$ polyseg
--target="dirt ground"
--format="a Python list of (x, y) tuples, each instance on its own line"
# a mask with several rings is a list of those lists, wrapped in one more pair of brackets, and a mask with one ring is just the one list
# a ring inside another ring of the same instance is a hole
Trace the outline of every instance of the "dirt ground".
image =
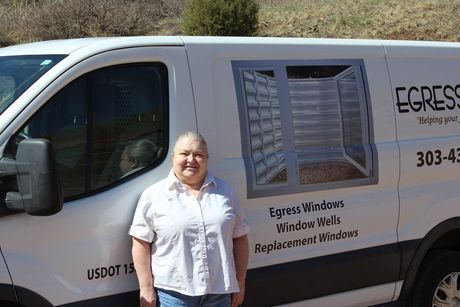
[[(365, 176), (361, 172), (351, 165), (343, 162), (327, 162), (329, 163), (315, 164), (306, 164), (300, 166), (300, 184), (308, 184), (328, 182), (340, 181), (352, 179), (364, 178)], [(287, 182), (286, 170), (282, 172), (272, 180), (273, 183), (280, 182)]]

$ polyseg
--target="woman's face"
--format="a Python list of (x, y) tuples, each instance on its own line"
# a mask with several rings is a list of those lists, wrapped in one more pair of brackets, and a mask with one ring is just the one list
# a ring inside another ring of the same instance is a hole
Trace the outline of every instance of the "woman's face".
[(132, 158), (128, 155), (126, 148), (122, 153), (120, 160), (119, 167), (123, 175), (135, 168), (135, 163)]
[(200, 141), (190, 137), (185, 137), (177, 143), (173, 153), (172, 162), (173, 160), (173, 170), (177, 178), (187, 185), (191, 185), (202, 184), (207, 172), (207, 163), (208, 155), (207, 148)]

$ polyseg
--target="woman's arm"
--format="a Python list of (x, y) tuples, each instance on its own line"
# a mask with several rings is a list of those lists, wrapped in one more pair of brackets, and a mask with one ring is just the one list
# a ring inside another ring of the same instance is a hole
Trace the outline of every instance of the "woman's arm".
[(151, 267), (151, 245), (150, 243), (133, 237), (132, 251), (132, 255), (133, 261), (139, 283), (140, 293), (140, 307), (152, 307), (156, 306), (156, 295), (155, 291), (153, 287), (153, 277)]
[(235, 307), (241, 305), (244, 299), (245, 291), (245, 283), (249, 254), (249, 246), (247, 234), (233, 239), (233, 252), (235, 261), (236, 273), (237, 279), (239, 284), (240, 292), (232, 294), (232, 307)]

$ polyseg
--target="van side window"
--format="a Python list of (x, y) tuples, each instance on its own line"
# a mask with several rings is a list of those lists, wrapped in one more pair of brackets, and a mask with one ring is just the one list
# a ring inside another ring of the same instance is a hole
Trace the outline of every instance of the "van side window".
[(372, 133), (369, 122), (371, 112), (365, 87), (364, 66), (361, 61), (336, 61), (331, 64), (327, 62), (263, 61), (235, 61), (233, 65), (238, 98), (243, 152), (248, 183), (248, 197), (256, 197), (296, 192), (320, 190), (376, 183), (377, 169)]
[(75, 197), (87, 194), (126, 178), (146, 168), (155, 166), (163, 160), (167, 151), (168, 137), (168, 89), (166, 67), (162, 64), (146, 63), (148, 64), (129, 64), (110, 67), (94, 71), (80, 77), (69, 84), (48, 101), (27, 123), (16, 136), (16, 143), (25, 138), (47, 138), (52, 142), (55, 152), (63, 190), (64, 198)]

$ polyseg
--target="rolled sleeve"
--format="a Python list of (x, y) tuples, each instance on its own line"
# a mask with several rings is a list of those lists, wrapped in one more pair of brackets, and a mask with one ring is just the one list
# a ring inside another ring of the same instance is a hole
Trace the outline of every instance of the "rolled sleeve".
[(138, 239), (151, 243), (154, 240), (153, 222), (152, 218), (149, 215), (149, 210), (152, 203), (150, 199), (147, 194), (148, 193), (143, 193), (138, 203), (133, 219), (132, 223), (129, 230), (129, 235)]
[(236, 214), (236, 221), (233, 233), (233, 238), (235, 238), (240, 237), (249, 233), (250, 229), (249, 224), (243, 210), (242, 209), (239, 201), (237, 197), (236, 196), (234, 191), (233, 190), (230, 197)]

